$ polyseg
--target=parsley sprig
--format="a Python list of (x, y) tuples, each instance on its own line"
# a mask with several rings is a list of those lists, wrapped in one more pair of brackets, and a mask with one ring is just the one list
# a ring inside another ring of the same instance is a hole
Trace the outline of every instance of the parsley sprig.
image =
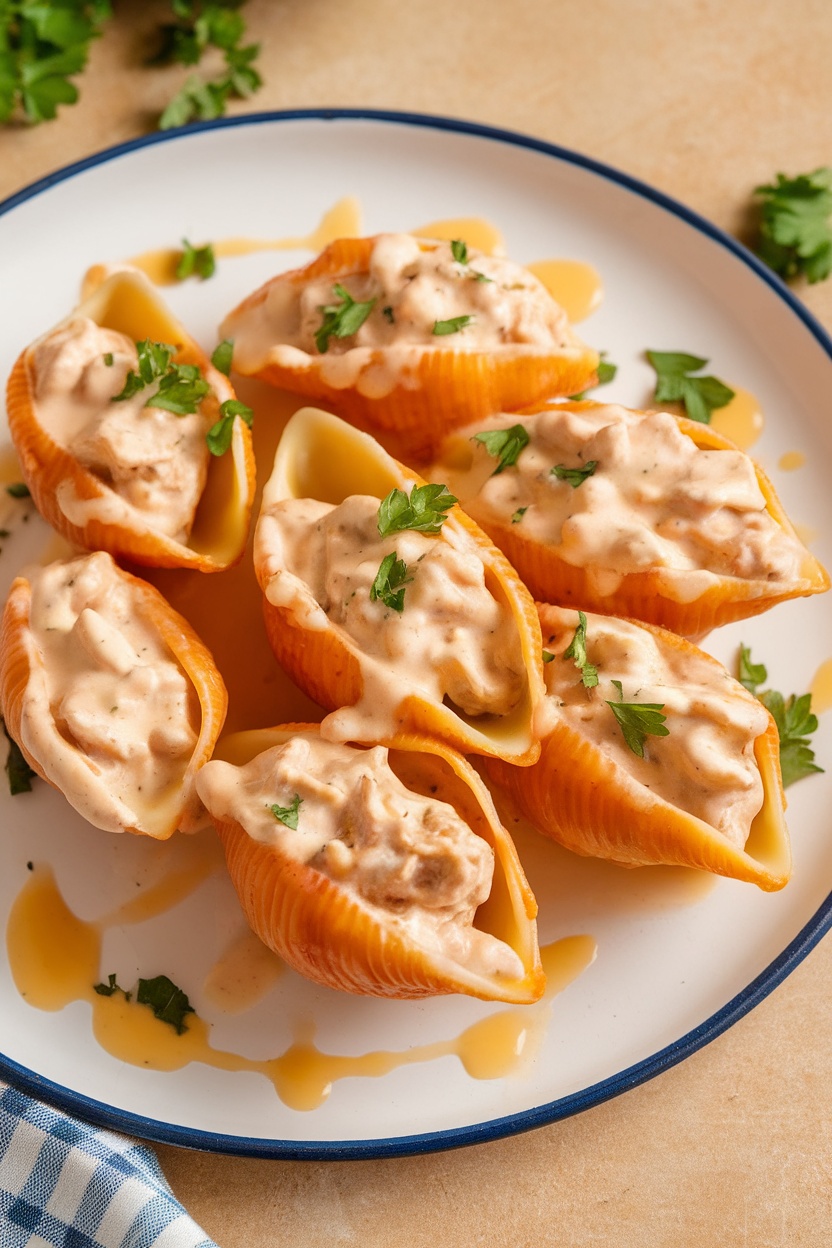
[(770, 712), (776, 723), (780, 740), (780, 761), (784, 789), (807, 775), (824, 771), (815, 762), (815, 755), (808, 738), (818, 729), (818, 720), (811, 710), (811, 694), (791, 695), (787, 698), (775, 690), (758, 690), (769, 679), (765, 664), (751, 662), (750, 648), (741, 644), (738, 663), (738, 679)]
[(567, 659), (572, 659), (576, 668), (580, 670), (582, 683), (586, 689), (597, 687), (599, 681), (597, 667), (588, 662), (586, 646), (587, 628), (587, 619), (584, 611), (578, 611), (579, 621), (569, 647), (564, 652), (562, 658)]
[(111, 402), (125, 401), (146, 388), (158, 382), (157, 388), (143, 406), (163, 409), (178, 415), (192, 414), (196, 412), (201, 401), (210, 392), (210, 385), (202, 376), (198, 365), (176, 364), (173, 358), (176, 350), (173, 345), (146, 340), (136, 343), (138, 371), (129, 370), (122, 391), (112, 397)]
[(447, 517), (446, 513), (457, 501), (444, 484), (427, 484), (413, 487), (409, 496), (400, 489), (393, 489), (379, 505), (377, 525), (381, 538), (406, 529), (438, 536)]
[(165, 109), (159, 121), (159, 128), (165, 130), (197, 120), (210, 120), (224, 114), (229, 98), (249, 98), (262, 84), (262, 78), (253, 65), (260, 51), (259, 44), (243, 44), (246, 23), (239, 11), (245, 0), (228, 0), (224, 3), (207, 3), (202, 0), (171, 0), (171, 7), (176, 21), (162, 26), (162, 45), (152, 63), (159, 64), (179, 63), (186, 66), (198, 65), (205, 53), (214, 48), (223, 53), (224, 71), (209, 80), (193, 72)]
[(0, 7), (0, 122), (6, 122), (20, 115), (31, 124), (54, 119), (61, 104), (75, 104), (80, 93), (71, 80), (85, 68), (91, 42), (100, 35), (104, 24), (112, 15), (110, 0), (62, 0), (58, 3), (38, 3), (31, 0), (4, 0)]
[(232, 399), (223, 402), (220, 406), (220, 418), (206, 434), (206, 442), (212, 455), (221, 456), (228, 450), (231, 444), (235, 418), (240, 417), (250, 428), (253, 424), (254, 414), (252, 409), (240, 400)]
[(353, 336), (362, 326), (370, 314), (378, 299), (357, 302), (341, 284), (334, 284), (333, 293), (338, 296), (339, 302), (320, 307), (323, 316), (322, 323), (315, 335), (316, 347), (321, 354), (326, 353), (328, 349), (330, 336), (341, 339)]
[(527, 429), (519, 423), (511, 427), (499, 430), (485, 431), (472, 436), (471, 440), (482, 444), (489, 455), (499, 460), (498, 465), (491, 475), (499, 475), (508, 467), (515, 465), (521, 452), (528, 444), (530, 439)]
[(622, 683), (616, 679), (611, 681), (618, 693), (618, 701), (607, 700), (607, 704), (611, 709), (622, 731), (626, 744), (634, 754), (640, 758), (644, 758), (644, 745), (647, 734), (662, 737), (669, 735), (669, 729), (665, 727), (666, 716), (662, 714), (665, 704), (624, 702)]
[(804, 274), (810, 284), (826, 279), (832, 271), (832, 167), (827, 166), (790, 178), (781, 173), (776, 174), (776, 182), (755, 187), (754, 195), (761, 201), (759, 236), (755, 249), (762, 260), (777, 273), (788, 280)]
[(413, 576), (408, 574), (408, 569), (404, 560), (399, 559), (395, 551), (384, 557), (369, 592), (371, 601), (379, 600), (398, 613), (403, 613), (405, 588), (413, 580)]
[(723, 382), (711, 375), (697, 376), (692, 375), (707, 367), (708, 359), (680, 352), (667, 352), (647, 350), (646, 354), (657, 375), (654, 397), (658, 402), (681, 402), (690, 419), (706, 424), (710, 423), (713, 411), (725, 406), (733, 399), (735, 392)]
[(186, 239), (182, 239), (183, 247), (182, 255), (177, 265), (175, 273), (178, 280), (185, 280), (192, 276), (198, 277), (202, 280), (206, 280), (215, 274), (216, 267), (216, 260), (212, 244), (208, 243), (196, 248)]

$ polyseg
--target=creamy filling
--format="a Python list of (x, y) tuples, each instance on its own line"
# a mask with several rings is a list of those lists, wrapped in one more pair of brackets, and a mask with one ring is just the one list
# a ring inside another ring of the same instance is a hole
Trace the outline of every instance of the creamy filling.
[(284, 856), (318, 870), (378, 914), (384, 924), (403, 933), (423, 948), (451, 957), (477, 973), (522, 977), (521, 960), (506, 944), (472, 926), (476, 910), (490, 895), (494, 866), (493, 849), (461, 819), (450, 803), (407, 790), (389, 766), (387, 750), (380, 746), (365, 750), (325, 741), (314, 735), (300, 735), (266, 751), (241, 768), (215, 760), (200, 771), (197, 790), (214, 818), (237, 821), (256, 842), (277, 847)]
[[(480, 443), (468, 441), (469, 451), (458, 450), (456, 468), (451, 460), (437, 464), (431, 475), (446, 482), (468, 513), (484, 526), (514, 525), (519, 535), (553, 548), (566, 563), (593, 571), (598, 593), (614, 592), (624, 574), (666, 569), (668, 587), (676, 597), (688, 583), (700, 593), (715, 574), (768, 582), (792, 581), (801, 576), (805, 550), (768, 514), (751, 459), (738, 450), (699, 450), (669, 413), (639, 413), (617, 406), (598, 405), (579, 410), (559, 406), (522, 420), (531, 438), (513, 465), (494, 475), (497, 462)], [(575, 486), (553, 474), (552, 468), (583, 469), (594, 462), (597, 467)], [(466, 434), (510, 428), (518, 419), (501, 413)]]
[(197, 742), (200, 713), (194, 688), (151, 624), (138, 613), (131, 587), (107, 554), (99, 553), (51, 564), (31, 572), (30, 644), (36, 656), (36, 675), (27, 689), (22, 728), (23, 743), (77, 810), (97, 826), (119, 832), (153, 815), (154, 807), (178, 787)]
[[(547, 607), (544, 647), (556, 657), (545, 665), (547, 692), (543, 726), (546, 731), (561, 721), (587, 738), (649, 792), (713, 826), (740, 849), (745, 845), (753, 818), (763, 805), (763, 785), (754, 752), (754, 741), (768, 729), (768, 715), (763, 706), (720, 666), (702, 655), (671, 649), (638, 625), (611, 617), (587, 614), (586, 649), (588, 662), (597, 667), (599, 684), (586, 690), (572, 658), (564, 659), (579, 621), (577, 611)], [(627, 744), (615, 715), (607, 703), (621, 701), (612, 680), (621, 682), (624, 702), (661, 704), (668, 736), (645, 736), (643, 758), (639, 758)]]
[[(382, 721), (410, 693), (440, 704), (445, 698), (468, 716), (508, 714), (519, 701), (527, 682), (519, 640), (512, 615), (487, 587), (483, 561), (465, 533), (446, 523), (438, 537), (407, 530), (380, 538), (377, 525), (379, 499), (356, 494), (336, 507), (311, 499), (283, 499), (261, 513), (255, 540), (255, 560), (266, 597), (273, 605), (288, 608), (300, 625), (310, 629), (336, 625), (360, 660), (365, 677), (364, 714)], [(406, 564), (409, 581), (404, 587), (403, 609), (398, 611), (370, 593), (383, 559), (393, 553)]]
[[(69, 451), (125, 504), (124, 513), (183, 544), (187, 542), (204, 486), (210, 454), (205, 441), (206, 417), (199, 412), (182, 416), (145, 404), (155, 388), (143, 388), (129, 399), (112, 401), (123, 389), (128, 372), (138, 370), (136, 345), (124, 335), (102, 327), (86, 317), (76, 317), (41, 340), (32, 350), (38, 420), (58, 445)], [(117, 504), (106, 515), (111, 521), (119, 511)], [(65, 491), (71, 508), (74, 490)]]
[[(262, 298), (229, 315), (221, 328), (221, 335), (235, 339), (235, 366), (245, 373), (257, 371), (271, 361), (287, 367), (306, 368), (315, 357), (325, 382), (338, 388), (356, 385), (367, 395), (385, 395), (396, 385), (413, 383), (416, 366), (425, 349), (450, 348), (457, 351), (560, 352), (576, 349), (565, 312), (531, 272), (507, 260), (468, 250), (466, 264), (454, 259), (450, 243), (419, 240), (405, 234), (379, 235), (371, 251), (368, 270), (314, 279), (302, 285), (276, 277)], [(324, 321), (324, 309), (343, 303), (334, 286), (339, 285), (357, 303), (373, 303), (362, 324), (343, 338), (331, 334), (322, 353), (317, 340)], [(465, 321), (451, 332), (436, 332), (459, 318)], [(372, 356), (383, 351), (383, 362)]]

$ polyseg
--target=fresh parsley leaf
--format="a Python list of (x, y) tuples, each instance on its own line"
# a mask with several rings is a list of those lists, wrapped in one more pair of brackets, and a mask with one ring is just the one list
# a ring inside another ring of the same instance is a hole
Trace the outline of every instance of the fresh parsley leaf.
[(112, 352), (108, 352), (103, 355), (103, 360), (104, 364), (108, 367), (112, 367), (114, 363), (114, 356)]
[(121, 992), (127, 1001), (130, 1001), (132, 997), (132, 992), (126, 991), (117, 983), (117, 978), (115, 973), (108, 974), (108, 983), (104, 984), (103, 982), (93, 985), (93, 989), (97, 994), (108, 997), (112, 996), (117, 992)]
[(30, 491), (27, 485), (23, 482), (14, 482), (6, 485), (6, 493), (14, 499), (27, 499), (31, 497)]
[(54, 119), (60, 104), (74, 104), (78, 98), (78, 90), (70, 80), (85, 68), (91, 42), (100, 35), (103, 24), (112, 16), (110, 4), (102, 0), (55, 0), (51, 3), (34, 0), (4, 0), (0, 5), (0, 122), (12, 120), (18, 115), (33, 123)]
[(181, 1036), (187, 1029), (184, 1021), (186, 1014), (195, 1012), (188, 999), (187, 995), (165, 975), (160, 975), (150, 979), (139, 978), (136, 995), (137, 1003), (149, 1005), (157, 1019), (170, 1024)]
[(570, 468), (563, 464), (556, 465), (550, 470), (550, 474), (561, 480), (566, 482), (574, 489), (578, 488), (586, 479), (594, 475), (599, 461), (589, 460), (582, 467)]
[(766, 667), (762, 664), (752, 663), (750, 647), (744, 646), (741, 642), (738, 661), (738, 680), (749, 692), (756, 696), (758, 688), (767, 681), (768, 675)]
[(468, 265), (467, 245), (465, 241), (460, 239), (451, 240), (450, 247), (452, 256), (455, 261), (462, 265)]
[(520, 522), (528, 509), (528, 507), (526, 506), (517, 509), (512, 515), (510, 523), (515, 524)]
[(10, 736), (4, 721), (3, 729), (9, 745), (5, 768), (8, 779), (10, 795), (15, 796), (32, 790), (32, 780), (38, 775), (28, 764), (17, 742)]
[(632, 752), (640, 758), (644, 758), (644, 743), (647, 735), (668, 736), (670, 731), (665, 726), (666, 715), (661, 714), (665, 704), (641, 703), (629, 703), (623, 701), (623, 691), (621, 682), (617, 680), (610, 681), (618, 691), (618, 701), (606, 700), (621, 728), (626, 744)]
[(322, 306), (320, 310), (323, 315), (322, 323), (315, 335), (315, 340), (318, 351), (323, 354), (327, 352), (330, 336), (341, 339), (353, 336), (364, 323), (378, 300), (356, 301), (340, 283), (333, 286), (333, 293), (338, 296), (340, 303)]
[(371, 601), (381, 600), (384, 604), (399, 613), (403, 612), (405, 588), (414, 578), (408, 575), (408, 569), (406, 563), (398, 558), (396, 552), (390, 552), (382, 561), (369, 592)]
[(542, 652), (542, 659), (544, 664), (551, 663), (556, 658), (555, 654), (544, 649)]
[(292, 830), (298, 829), (300, 807), (303, 803), (303, 799), (300, 798), (299, 794), (295, 793), (292, 803), (287, 807), (282, 807), (278, 804), (269, 805), (269, 808), (274, 818)]
[(761, 201), (759, 238), (755, 248), (762, 261), (787, 280), (803, 274), (811, 284), (826, 279), (832, 271), (832, 167), (827, 166), (790, 178), (781, 173), (776, 174), (776, 183), (755, 187), (754, 195)]
[(216, 272), (216, 262), (212, 244), (208, 243), (200, 247), (194, 247), (187, 239), (183, 239), (183, 252), (176, 268), (176, 277), (180, 280), (184, 280), (192, 276), (196, 276), (203, 280), (210, 278)]
[(657, 375), (654, 397), (659, 402), (681, 402), (689, 418), (708, 425), (713, 411), (725, 406), (733, 399), (735, 392), (714, 376), (695, 376), (691, 375), (708, 366), (708, 359), (679, 352), (664, 352), (648, 350), (646, 354)]
[(492, 475), (499, 475), (506, 468), (514, 465), (523, 449), (528, 445), (530, 438), (527, 430), (524, 425), (518, 423), (511, 427), (501, 430), (485, 431), (472, 436), (471, 441), (482, 443), (488, 454), (498, 459), (499, 463)]
[(221, 456), (229, 449), (232, 440), (234, 420), (239, 415), (250, 428), (254, 417), (253, 410), (239, 400), (227, 400), (220, 405), (220, 418), (206, 434), (206, 442), (212, 455)]
[(780, 759), (783, 787), (787, 787), (807, 775), (824, 771), (814, 762), (815, 756), (808, 739), (818, 728), (818, 720), (811, 710), (811, 694), (791, 695), (786, 699), (781, 693), (773, 690), (758, 692), (759, 686), (767, 680), (768, 674), (765, 665), (751, 662), (750, 648), (741, 644), (738, 663), (738, 680), (769, 709), (777, 725), (780, 742)]
[(167, 129), (197, 120), (207, 120), (223, 115), (230, 98), (247, 98), (262, 86), (262, 79), (254, 64), (260, 50), (258, 44), (242, 45), (246, 24), (239, 10), (244, 0), (234, 0), (224, 3), (170, 0), (176, 22), (163, 25), (161, 46), (152, 63), (165, 64), (176, 62), (188, 66), (196, 66), (211, 47), (223, 51), (224, 71), (209, 81), (192, 73), (164, 111), (159, 122), (160, 129)]
[(597, 667), (588, 662), (586, 647), (587, 621), (584, 611), (578, 611), (579, 620), (572, 641), (563, 654), (564, 659), (572, 659), (575, 665), (581, 671), (581, 681), (586, 689), (598, 686), (598, 678)]
[(210, 385), (202, 376), (198, 365), (178, 364), (173, 361), (176, 348), (170, 344), (158, 343), (147, 339), (137, 343), (138, 373), (131, 369), (128, 373), (122, 391), (111, 398), (112, 402), (128, 400), (145, 388), (158, 382), (157, 390), (146, 400), (144, 406), (167, 410), (177, 415), (192, 414), (196, 412), (201, 401), (210, 390)]
[(230, 375), (232, 365), (233, 345), (233, 340), (223, 340), (216, 347), (211, 357), (211, 362), (213, 366), (227, 377)]
[(474, 322), (474, 315), (461, 315), (456, 317), (445, 320), (436, 320), (431, 333), (435, 336), (445, 336), (457, 333)]
[(447, 518), (446, 513), (457, 501), (444, 484), (427, 484), (413, 487), (409, 496), (401, 489), (393, 489), (379, 505), (377, 525), (381, 537), (405, 530), (412, 530), (436, 536)]

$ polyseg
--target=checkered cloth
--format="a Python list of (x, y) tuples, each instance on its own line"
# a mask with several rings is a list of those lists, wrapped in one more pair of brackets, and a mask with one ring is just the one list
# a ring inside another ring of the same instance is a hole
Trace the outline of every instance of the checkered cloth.
[(217, 1248), (175, 1199), (152, 1150), (125, 1137), (84, 1124), (0, 1082), (0, 1247), (8, 1248)]

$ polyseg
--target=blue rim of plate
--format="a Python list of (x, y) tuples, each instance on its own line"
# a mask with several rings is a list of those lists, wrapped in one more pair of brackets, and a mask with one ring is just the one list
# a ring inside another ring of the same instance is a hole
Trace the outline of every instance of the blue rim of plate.
[[(343, 1160), (406, 1156), (483, 1143), (551, 1124), (595, 1106), (645, 1082), (688, 1057), (727, 1030), (771, 993), (815, 946), (832, 925), (832, 892), (780, 955), (727, 1004), (694, 1029), (656, 1053), (606, 1079), (544, 1105), (477, 1124), (430, 1133), (354, 1141), (294, 1141), (220, 1134), (166, 1123), (112, 1107), (43, 1078), (0, 1053), (0, 1074), (20, 1089), (94, 1124), (156, 1142), (212, 1152), (289, 1160)], [(409, 126), (460, 133), (538, 152), (602, 177), (655, 204), (723, 247), (756, 273), (795, 314), (832, 360), (832, 338), (786, 285), (749, 250), (705, 218), (670, 197), (635, 178), (587, 156), (520, 133), (454, 118), (385, 110), (331, 108), (291, 110), (243, 114), (140, 137), (105, 149), (68, 165), (40, 179), (0, 202), (0, 217), (48, 189), (87, 170), (150, 145), (177, 141), (195, 133), (241, 126), (309, 120), (331, 122), (358, 120)]]

